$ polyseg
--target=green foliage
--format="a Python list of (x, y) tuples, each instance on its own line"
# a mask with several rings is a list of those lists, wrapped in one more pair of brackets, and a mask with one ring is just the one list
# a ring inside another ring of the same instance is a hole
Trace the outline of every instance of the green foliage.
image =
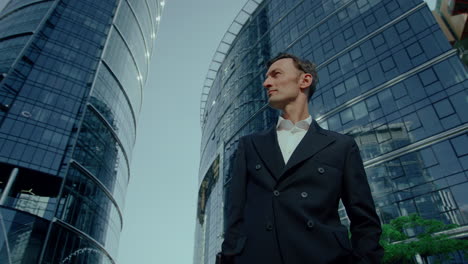
[[(425, 260), (430, 256), (435, 255), (441, 255), (446, 259), (449, 253), (459, 250), (463, 250), (468, 254), (468, 241), (465, 240), (451, 239), (446, 235), (442, 234), (435, 235), (434, 233), (455, 228), (457, 225), (450, 224), (448, 225), (440, 221), (422, 218), (416, 214), (399, 217), (391, 221), (390, 224), (384, 224), (382, 227), (382, 234), (380, 242), (385, 249), (385, 253), (383, 263), (413, 263), (413, 257), (418, 254)], [(415, 237), (411, 239), (405, 232), (411, 229), (417, 233)]]

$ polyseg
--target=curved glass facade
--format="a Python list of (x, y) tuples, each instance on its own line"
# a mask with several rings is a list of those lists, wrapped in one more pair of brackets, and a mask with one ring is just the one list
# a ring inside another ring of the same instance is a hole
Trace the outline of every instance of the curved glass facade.
[(149, 64), (164, 2), (159, 0), (106, 0), (102, 1), (80, 0), (21, 0), (9, 2), (0, 14), (0, 171), (0, 263), (115, 263), (122, 224), (122, 214), (127, 186), (130, 176), (130, 165), (145, 82), (148, 75)]
[[(315, 62), (318, 66), (319, 84), (309, 106), (309, 111), (322, 127), (353, 136), (359, 145), (379, 216), (384, 224), (399, 216), (417, 213), (422, 216), (464, 226), (468, 224), (468, 197), (462, 190), (468, 189), (468, 73), (442, 32), (426, 4), (421, 0), (263, 0), (250, 0), (245, 6), (223, 39), (210, 67), (202, 94), (201, 113), (202, 138), (199, 183), (199, 194), (195, 241), (194, 263), (214, 263), (216, 253), (220, 251), (224, 225), (224, 192), (230, 182), (232, 161), (239, 137), (268, 128), (276, 123), (279, 112), (268, 107), (266, 95), (262, 84), (266, 70), (265, 63), (280, 52), (288, 52)], [(344, 208), (339, 211), (343, 223), (349, 224)], [(213, 177), (212, 166), (219, 164), (219, 177)]]

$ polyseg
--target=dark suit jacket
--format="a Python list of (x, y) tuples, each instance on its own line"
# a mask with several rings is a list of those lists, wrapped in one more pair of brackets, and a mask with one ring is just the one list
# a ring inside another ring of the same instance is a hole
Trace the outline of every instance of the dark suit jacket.
[[(222, 247), (222, 255), (233, 256), (236, 264), (317, 264), (334, 263), (338, 264), (351, 263), (380, 263), (384, 251), (379, 244), (381, 229), (358, 148), (354, 140), (350, 137), (323, 129), (314, 121), (286, 165), (277, 141), (276, 126), (264, 132), (250, 135), (240, 139), (233, 170), (233, 175), (227, 197), (227, 226)], [(341, 198), (351, 222), (350, 229), (352, 236), (350, 240), (346, 226), (341, 225), (337, 210)]]

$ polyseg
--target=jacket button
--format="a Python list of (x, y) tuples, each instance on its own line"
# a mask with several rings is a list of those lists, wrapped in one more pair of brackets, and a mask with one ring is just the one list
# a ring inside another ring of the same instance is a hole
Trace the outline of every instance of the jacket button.
[(280, 194), (281, 193), (277, 190), (274, 190), (273, 192), (274, 196), (279, 196)]
[(308, 196), (308, 193), (306, 192), (302, 192), (301, 195), (304, 199), (305, 198)]
[(269, 231), (273, 230), (273, 227), (272, 222), (271, 224), (270, 222), (266, 224), (266, 230)]
[(325, 172), (324, 168), (320, 167), (319, 166), (318, 171), (321, 175), (322, 174)]
[(261, 169), (262, 166), (260, 164), (256, 164), (255, 169), (257, 170)]
[(315, 223), (311, 220), (308, 220), (307, 225), (309, 229), (310, 227), (310, 229), (314, 227)]

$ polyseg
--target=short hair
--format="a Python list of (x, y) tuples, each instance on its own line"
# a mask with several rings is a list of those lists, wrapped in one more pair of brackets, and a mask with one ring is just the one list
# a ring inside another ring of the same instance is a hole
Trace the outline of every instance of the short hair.
[(311, 85), (309, 86), (308, 97), (308, 101), (311, 101), (310, 100), (316, 89), (316, 88), (318, 81), (318, 75), (317, 71), (316, 66), (315, 64), (307, 60), (300, 59), (300, 58), (294, 55), (287, 53), (280, 53), (275, 57), (267, 62), (266, 66), (268, 68), (274, 63), (279, 60), (283, 59), (288, 58), (292, 59), (294, 64), (297, 69), (304, 72), (305, 73), (311, 74), (313, 78)]

